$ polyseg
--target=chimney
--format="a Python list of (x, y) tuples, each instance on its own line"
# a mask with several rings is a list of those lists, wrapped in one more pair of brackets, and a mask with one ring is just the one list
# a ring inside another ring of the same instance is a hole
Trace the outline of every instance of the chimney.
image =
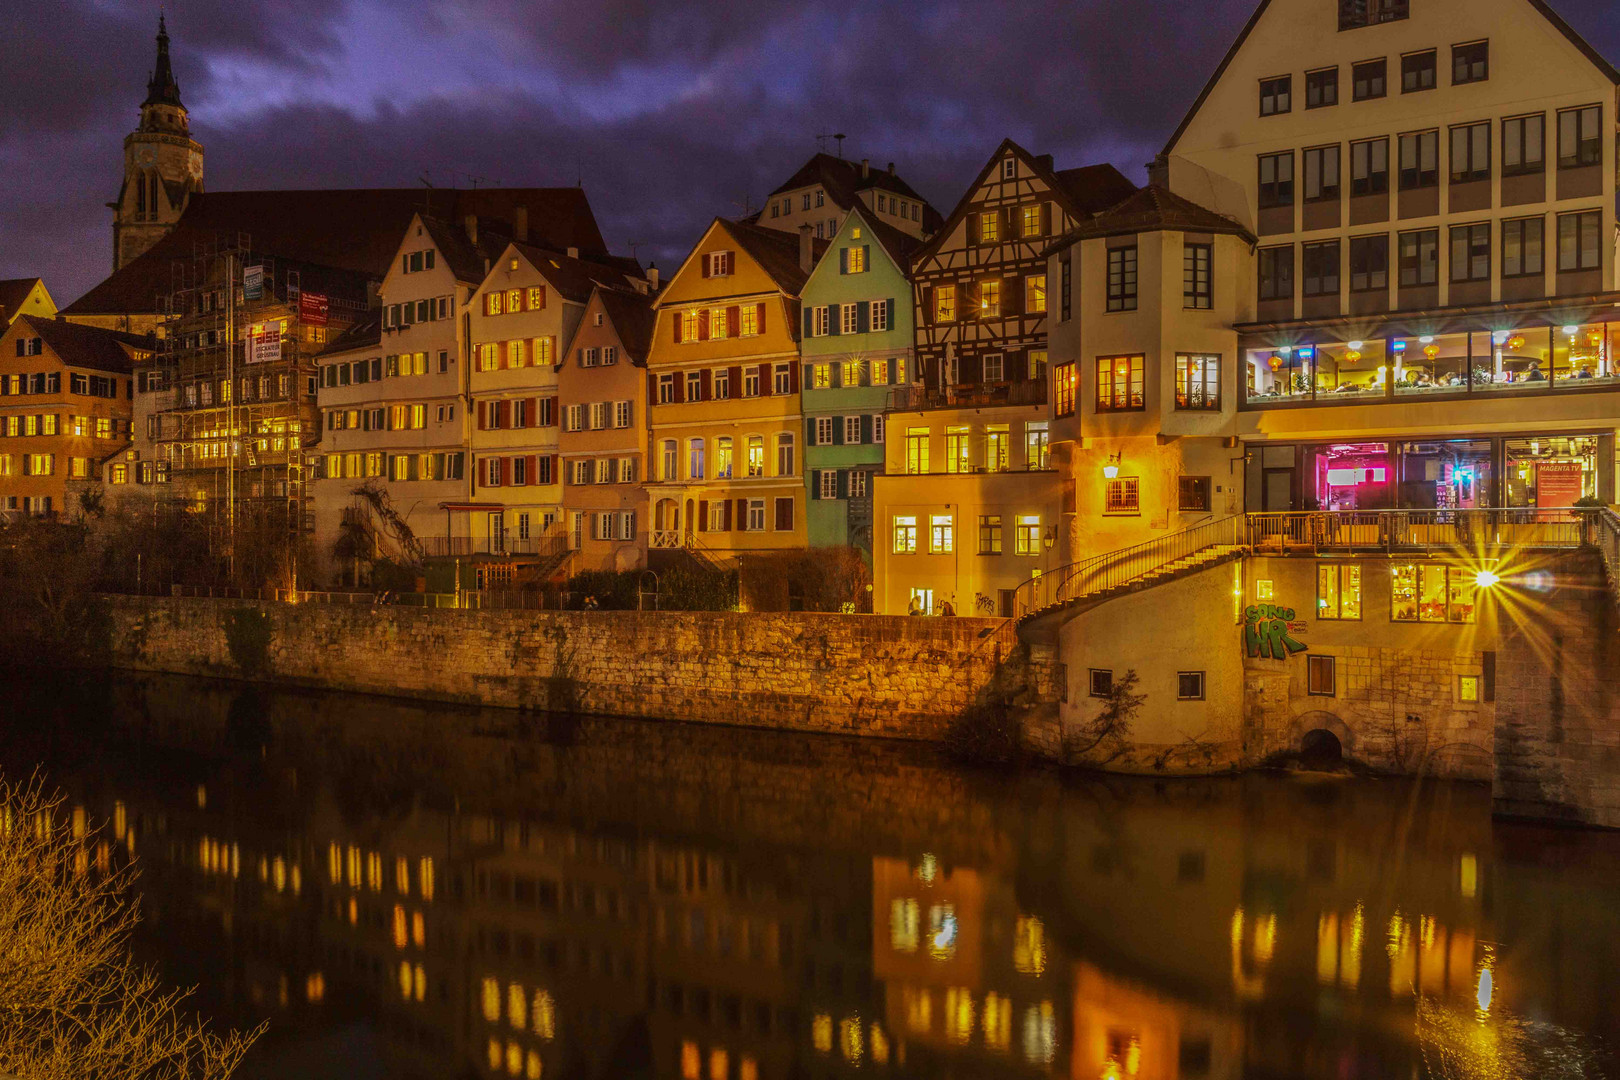
[(1036, 163), (1042, 168), (1048, 171), (1052, 171), (1054, 167), (1054, 162), (1052, 154), (1044, 154), (1036, 157)]
[(869, 178), (870, 174), (870, 159), (863, 157), (861, 165), (861, 174), (863, 180)]
[(478, 220), (476, 214), (469, 214), (464, 217), (464, 227), (468, 238), (471, 243), (476, 245), (478, 240)]
[(519, 206), (514, 209), (513, 231), (514, 239), (519, 242), (527, 243), (529, 238), (528, 223), (528, 208), (524, 206)]
[(571, 246), (566, 249), (566, 254), (568, 258), (576, 260), (580, 258), (580, 249), (576, 246)]
[(652, 290), (655, 291), (659, 288), (659, 271), (655, 264), (649, 264), (645, 276)]
[(1169, 188), (1169, 163), (1167, 157), (1159, 155), (1146, 166), (1150, 185)]
[(810, 225), (802, 224), (799, 228), (799, 263), (802, 271), (808, 275), (813, 269), (814, 259), (813, 252), (812, 231)]
[(895, 175), (896, 168), (895, 163), (892, 161), (888, 163), (887, 168), (888, 173), (892, 176)]

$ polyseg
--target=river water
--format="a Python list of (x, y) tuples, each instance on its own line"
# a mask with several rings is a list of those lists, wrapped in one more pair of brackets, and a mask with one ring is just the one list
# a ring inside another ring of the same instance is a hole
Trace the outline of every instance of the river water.
[(636, 1077), (766, 1080), (829, 1076), (1159, 1078), (1563, 1077), (1616, 1075), (1609, 1050), (1620, 1038), (1620, 835), (1492, 822), (1488, 789), (1478, 785), (1278, 775), (1178, 782), (964, 772), (921, 746), (656, 723), (549, 718), (170, 678), (0, 676), (0, 767), (13, 778), (37, 768), (101, 829), (97, 858), (138, 860), (144, 919), (136, 945), (218, 1025), (270, 1024), (239, 1074), (246, 1077)]

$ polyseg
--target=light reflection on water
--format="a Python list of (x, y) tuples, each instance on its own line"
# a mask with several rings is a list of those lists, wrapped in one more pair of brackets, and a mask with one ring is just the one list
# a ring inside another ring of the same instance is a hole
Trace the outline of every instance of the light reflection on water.
[(243, 1076), (655, 1077), (748, 1080), (851, 1074), (1115, 1078), (1604, 1076), (1603, 1048), (1619, 1034), (1620, 836), (1492, 823), (1483, 786), (1268, 777), (1189, 782), (990, 777), (952, 769), (923, 747), (645, 723), (547, 719), (320, 694), (268, 694), (219, 683), (127, 677), (49, 686), (0, 678), (27, 723), (0, 732), (0, 762), (12, 773), (41, 763), (92, 827), (95, 866), (138, 855), (147, 917), (140, 942), (174, 982), (199, 985), (199, 1008), (223, 1024), (272, 1023)]

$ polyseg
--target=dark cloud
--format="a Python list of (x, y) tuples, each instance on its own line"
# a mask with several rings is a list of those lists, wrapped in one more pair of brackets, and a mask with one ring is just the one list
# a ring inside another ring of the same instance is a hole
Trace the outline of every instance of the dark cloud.
[[(584, 184), (609, 242), (671, 267), (711, 217), (753, 207), (815, 148), (818, 133), (845, 132), (845, 156), (895, 162), (907, 179), (943, 211), (1006, 135), (1067, 165), (1111, 160), (1137, 180), (1251, 12), (1253, 0), (1040, 2), (999, 8), (958, 2), (725, 0), (598, 0), (590, 4), (512, 0), (281, 0), (273, 5), (170, 2), (176, 71), (206, 157), (210, 189), (411, 184), (426, 172), (435, 183)], [(7, 53), (29, 57), (30, 78), (10, 80), (0, 110), (0, 277), (42, 272), (61, 303), (68, 302), (104, 275), (110, 261), (109, 213), (103, 205), (118, 189), (122, 137), (132, 126), (152, 57), (153, 12), (83, 0), (58, 0), (14, 32)], [(1563, 0), (1558, 8), (1608, 56), (1620, 55), (1620, 12), (1607, 0)]]

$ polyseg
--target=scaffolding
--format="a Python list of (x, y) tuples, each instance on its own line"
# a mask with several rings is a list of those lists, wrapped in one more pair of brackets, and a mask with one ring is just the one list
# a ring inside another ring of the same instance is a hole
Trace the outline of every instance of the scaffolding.
[[(172, 262), (170, 290), (161, 300), (164, 334), (152, 362), (153, 387), (165, 391), (149, 423), (157, 461), (177, 501), (206, 516), (212, 552), (226, 561), (231, 577), (236, 577), (239, 542), (244, 536), (273, 537), (292, 554), (299, 538), (312, 530), (313, 511), (307, 481), (319, 435), (314, 356), (363, 308), (363, 302), (321, 296), (322, 304), (304, 303), (303, 268), (254, 249), (249, 234), (238, 233), (197, 240), (190, 256)], [(288, 569), (296, 587), (296, 564)]]

